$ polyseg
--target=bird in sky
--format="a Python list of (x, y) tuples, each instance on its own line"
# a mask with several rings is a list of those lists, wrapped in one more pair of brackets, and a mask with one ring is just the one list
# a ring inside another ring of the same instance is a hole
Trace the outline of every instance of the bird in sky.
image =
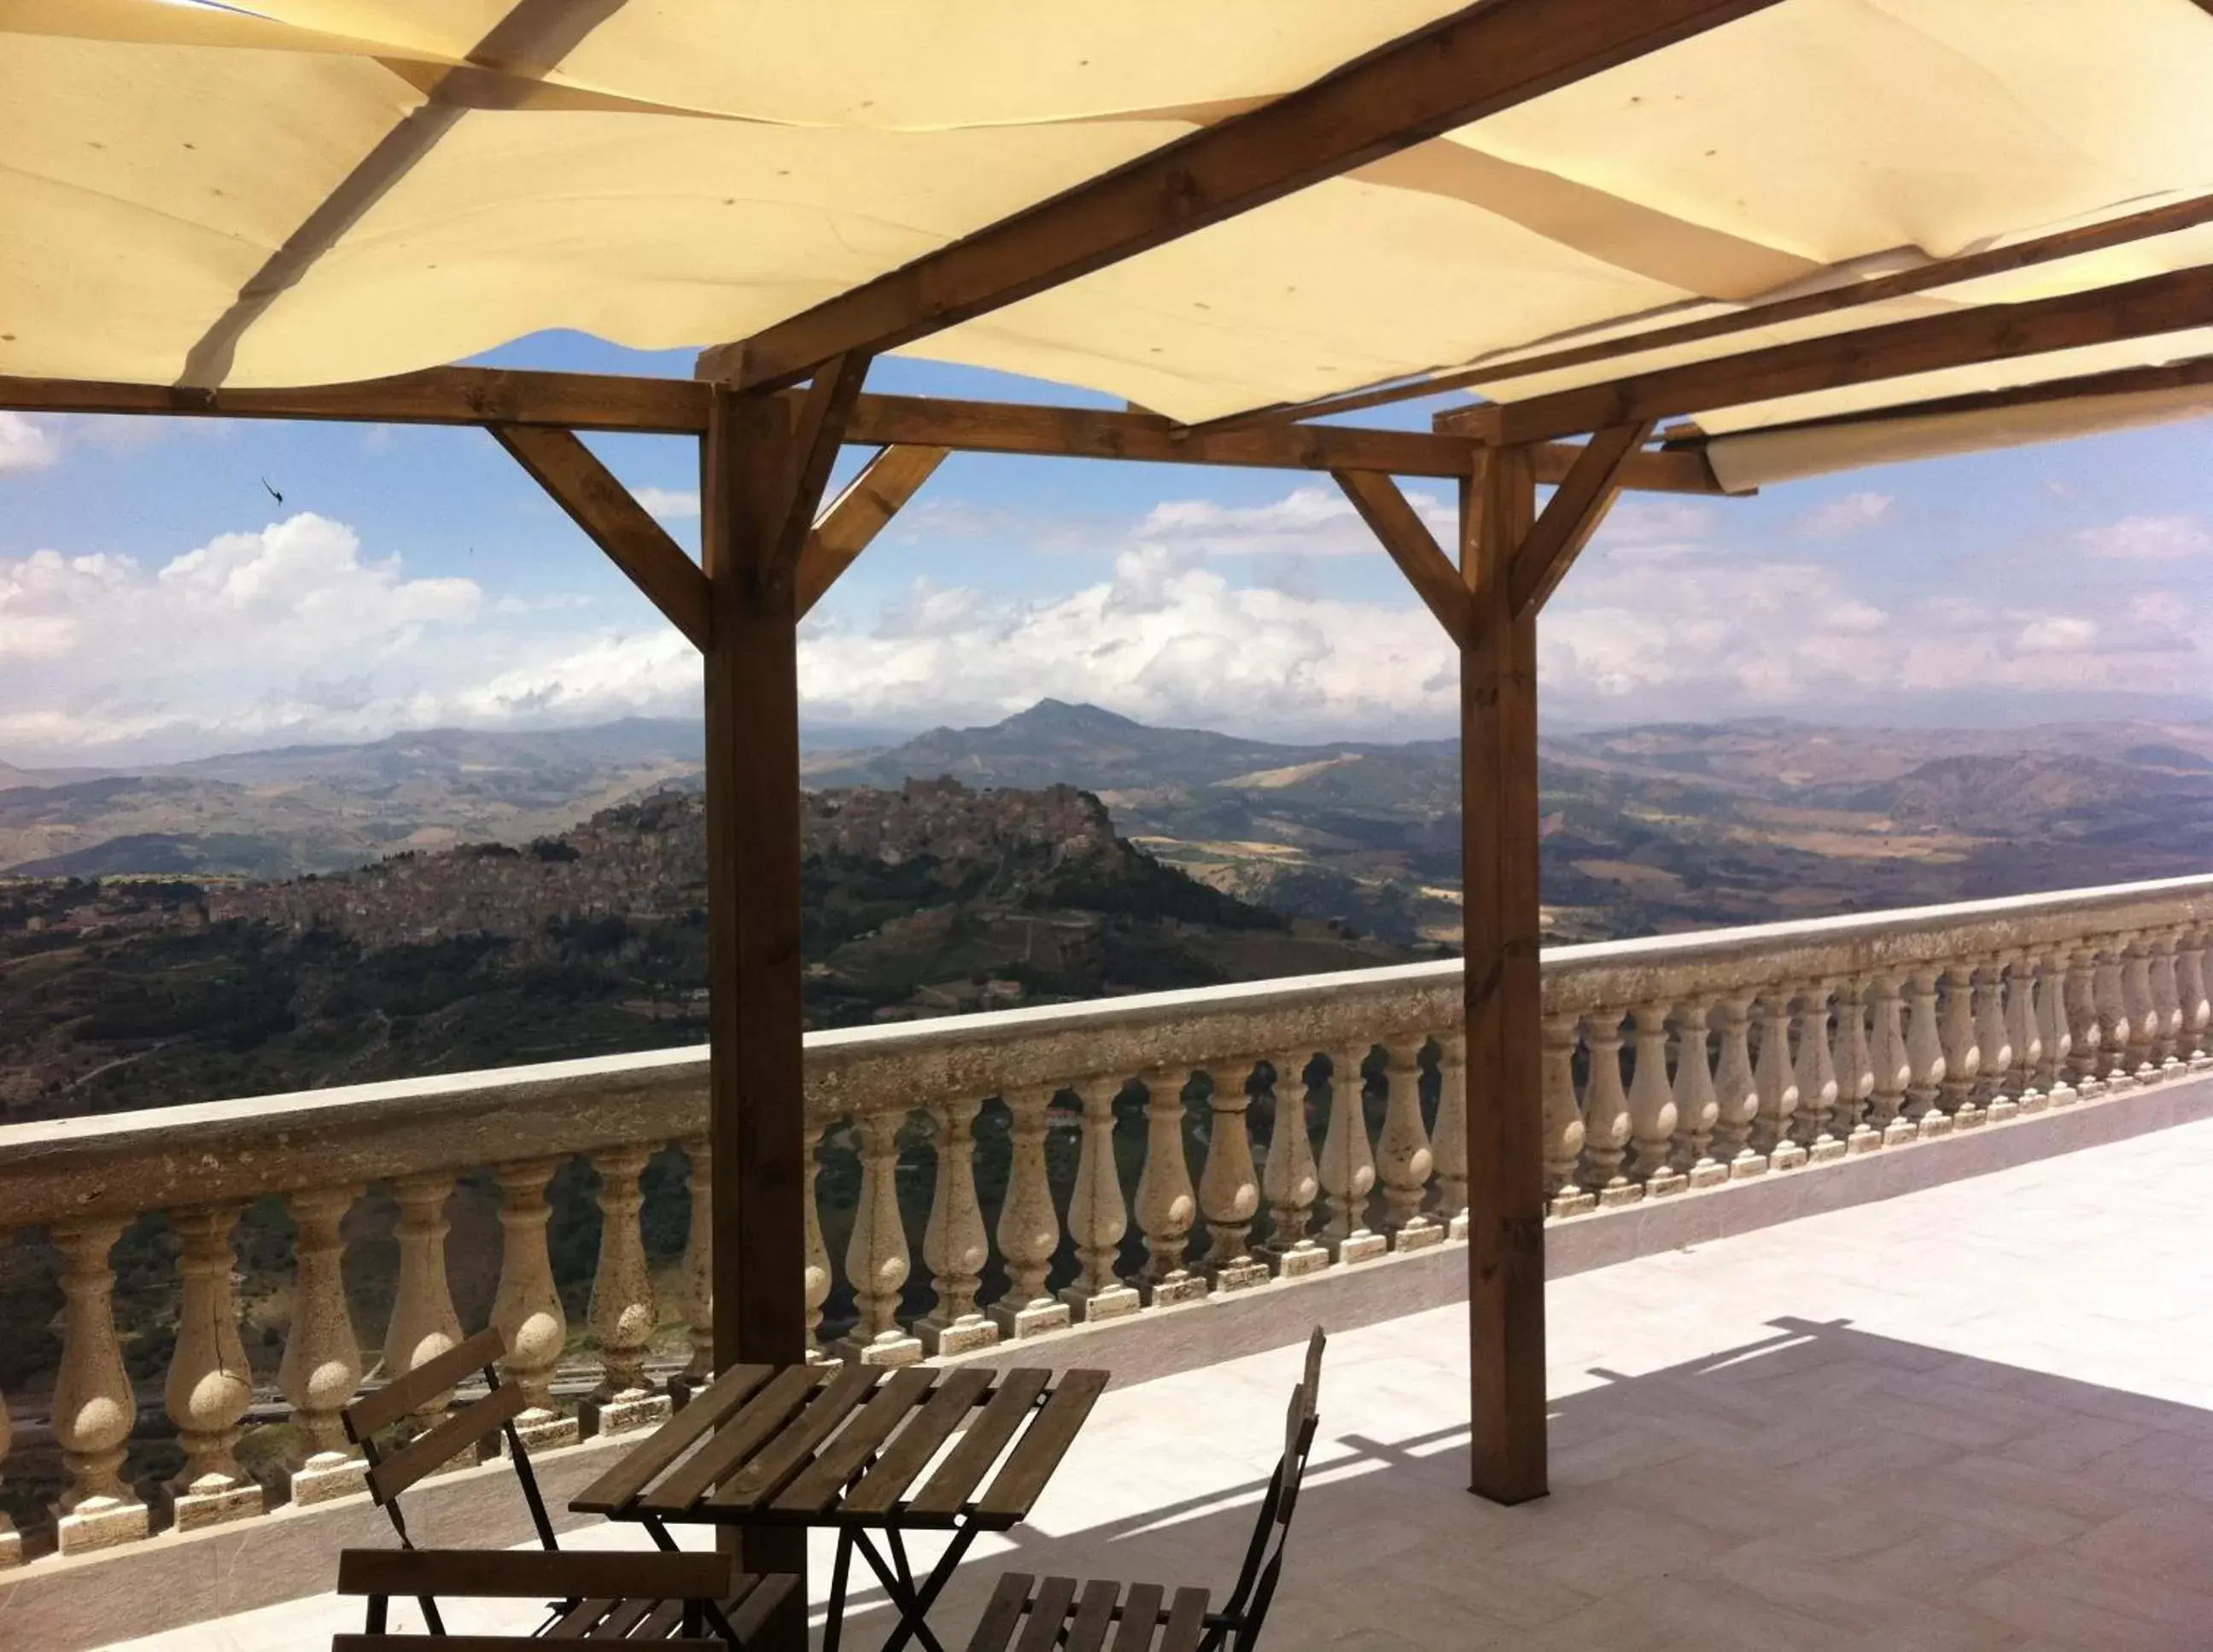
[(279, 507), (283, 505), (284, 497), (282, 492), (275, 488), (265, 477), (261, 479), (261, 485)]

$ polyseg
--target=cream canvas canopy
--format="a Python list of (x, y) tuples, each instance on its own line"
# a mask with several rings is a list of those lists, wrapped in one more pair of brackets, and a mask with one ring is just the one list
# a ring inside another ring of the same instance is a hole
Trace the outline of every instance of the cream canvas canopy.
[[(209, 386), (322, 385), (457, 361), (533, 331), (567, 327), (652, 349), (747, 338), (1203, 128), (1232, 119), (1458, 9), (1444, 0), (1125, 0), (1096, 8), (989, 0), (265, 0), (236, 8), (156, 0), (0, 0), (0, 374)], [(1783, 0), (909, 344), (912, 352), (1090, 387), (1190, 424), (1478, 364), (1483, 396), (1499, 404), (1804, 338), (2109, 287), (2213, 262), (2213, 229), (2187, 210), (2213, 175), (2213, 18), (2192, 0)], [(2213, 306), (2190, 325), (2024, 357), (1698, 411), (1716, 472), (1735, 486), (1838, 465), (2205, 411), (2213, 392), (2194, 380), (2083, 401), (1869, 428), (1866, 413), (1956, 396), (2213, 358)], [(1509, 376), (1515, 358), (1712, 320), (2167, 208), (2178, 228), (2026, 267), (1682, 343)], [(1753, 436), (1847, 414), (1844, 427)]]

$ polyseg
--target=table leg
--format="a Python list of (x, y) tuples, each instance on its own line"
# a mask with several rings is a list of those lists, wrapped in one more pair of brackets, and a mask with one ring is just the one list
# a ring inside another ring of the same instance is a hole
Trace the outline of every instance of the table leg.
[(853, 1533), (850, 1528), (841, 1527), (838, 1530), (821, 1652), (838, 1652), (840, 1642), (853, 1543)]
[[(911, 1637), (920, 1639), (927, 1652), (943, 1652), (942, 1647), (927, 1624), (926, 1614), (951, 1578), (979, 1529), (972, 1524), (955, 1528), (953, 1539), (918, 1593), (908, 1585), (906, 1600), (902, 1603), (902, 1617), (881, 1652), (900, 1652)], [(892, 1537), (904, 1570), (905, 1558), (895, 1528), (892, 1528)], [(871, 1558), (889, 1592), (894, 1585), (883, 1567)]]

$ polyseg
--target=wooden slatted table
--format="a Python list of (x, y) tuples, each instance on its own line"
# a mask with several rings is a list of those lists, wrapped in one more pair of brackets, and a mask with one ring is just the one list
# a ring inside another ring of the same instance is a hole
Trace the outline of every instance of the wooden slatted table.
[[(944, 1652), (925, 1618), (977, 1534), (1009, 1528), (1026, 1519), (1109, 1380), (1105, 1370), (979, 1369), (744, 1365), (726, 1371), (570, 1502), (571, 1510), (643, 1522), (659, 1547), (674, 1549), (670, 1525), (827, 1527), (839, 1534), (822, 1652), (838, 1649), (853, 1553), (867, 1560), (899, 1614), (884, 1652), (919, 1638), (927, 1652)], [(930, 1574), (918, 1582), (903, 1534), (921, 1530), (949, 1532), (952, 1539)]]

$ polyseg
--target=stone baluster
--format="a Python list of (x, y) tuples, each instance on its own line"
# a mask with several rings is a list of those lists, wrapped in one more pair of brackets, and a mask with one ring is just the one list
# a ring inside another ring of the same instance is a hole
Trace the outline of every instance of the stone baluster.
[(113, 1323), (112, 1300), (114, 1279), (110, 1254), (125, 1226), (119, 1219), (84, 1217), (54, 1223), (50, 1234), (61, 1255), (64, 1308), (61, 1357), (52, 1399), (53, 1430), (69, 1479), (56, 1509), (57, 1547), (65, 1556), (143, 1539), (149, 1532), (148, 1510), (120, 1474), (136, 1418), (136, 1401)]
[[(713, 1273), (713, 1168), (711, 1137), (703, 1135), (682, 1137), (674, 1143), (686, 1158), (688, 1213), (686, 1248), (682, 1265), (683, 1302), (687, 1340), (692, 1350), (682, 1376), (695, 1386), (710, 1380), (715, 1373)], [(820, 1321), (820, 1306), (811, 1297), (814, 1282), (811, 1277), (808, 1345), (813, 1352), (814, 1331)], [(813, 1204), (814, 1167), (811, 1139), (804, 1157), (808, 1207)], [(810, 1260), (821, 1248), (818, 1232), (808, 1247)], [(828, 1281), (826, 1264), (821, 1283), (826, 1297)]]
[(1688, 1186), (1687, 1177), (1670, 1166), (1679, 1113), (1667, 1068), (1669, 1003), (1653, 1001), (1638, 1005), (1634, 1011), (1633, 1072), (1626, 1097), (1634, 1150), (1633, 1172), (1648, 1199), (1679, 1193)]
[(1003, 1339), (1016, 1340), (1066, 1328), (1070, 1324), (1070, 1308), (1048, 1292), (1048, 1273), (1060, 1240), (1060, 1228), (1051, 1191), (1045, 1149), (1048, 1113), (1056, 1091), (1047, 1084), (1015, 1088), (1004, 1096), (1010, 1120), (1010, 1173), (995, 1233), (1009, 1278), (1008, 1289), (989, 1313)]
[(2134, 1088), (2136, 1082), (2131, 1052), (2136, 1030), (2131, 1017), (2127, 982), (2127, 955), (2134, 937), (2126, 934), (2100, 946), (2094, 972), (2094, 997), (2100, 1029), (2100, 1053), (2107, 1064), (2101, 1076), (2108, 1094)]
[[(449, 1288), (445, 1245), (449, 1228), (445, 1209), (455, 1186), (449, 1172), (428, 1172), (394, 1178), (392, 1186), (401, 1211), (396, 1231), (399, 1272), (382, 1353), (382, 1374), (389, 1381), (455, 1346), (463, 1338)], [(453, 1393), (451, 1390), (425, 1398), (414, 1414), (426, 1426), (444, 1415)]]
[(2102, 1027), (2097, 1004), (2096, 946), (2094, 942), (2069, 954), (2062, 1004), (2064, 1021), (2069, 1028), (2069, 1064), (2076, 1094), (2085, 1100), (2103, 1094)]
[(929, 1108), (936, 1132), (936, 1173), (931, 1204), (924, 1231), (924, 1259), (930, 1271), (935, 1300), (931, 1311), (914, 1326), (927, 1354), (947, 1356), (997, 1344), (998, 1327), (984, 1314), (977, 1301), (983, 1270), (990, 1257), (988, 1235), (974, 1183), (974, 1123), (982, 1106), (980, 1100), (957, 1099)]
[(1907, 1091), (1908, 1113), (1918, 1135), (1930, 1137), (1949, 1129), (1949, 1123), (1937, 1104), (1947, 1074), (1947, 1056), (1940, 1028), (1937, 993), (1938, 969), (1917, 967), (1908, 977), (1905, 1049), (1910, 1072)]
[(1329, 1254), (1309, 1236), (1313, 1207), (1319, 1192), (1318, 1172), (1311, 1144), (1308, 1117), (1308, 1057), (1292, 1056), (1273, 1064), (1273, 1123), (1263, 1176), (1263, 1191), (1270, 1214), (1271, 1241), (1259, 1253), (1280, 1278), (1295, 1277), (1327, 1267)]
[(2122, 960), (2122, 1002), (2130, 1023), (2130, 1033), (2125, 1041), (2126, 1069), (2139, 1084), (2149, 1082), (2159, 1075), (2158, 1046), (2161, 1015), (2153, 989), (2152, 963), (2158, 947), (2155, 935), (2131, 935)]
[(1596, 1198), (1578, 1184), (1578, 1173), (1586, 1133), (1574, 1081), (1573, 1063), (1579, 1036), (1579, 1019), (1572, 1015), (1550, 1015), (1542, 1021), (1541, 1086), (1541, 1124), (1544, 1140), (1545, 1183), (1551, 1214), (1556, 1217), (1571, 1216), (1595, 1209)]
[(291, 1502), (304, 1506), (363, 1490), (365, 1466), (346, 1439), (339, 1413), (353, 1397), (362, 1377), (362, 1356), (344, 1287), (342, 1222), (362, 1191), (357, 1186), (306, 1190), (290, 1195), (287, 1205), (296, 1226), (295, 1279), (288, 1331), (277, 1382), (292, 1408), (292, 1420), (306, 1437), (290, 1475)]
[(882, 1111), (862, 1115), (856, 1122), (862, 1181), (844, 1260), (855, 1293), (858, 1321), (837, 1350), (847, 1362), (885, 1366), (911, 1364), (923, 1357), (922, 1343), (900, 1327), (897, 1315), (911, 1260), (898, 1198), (899, 1134), (906, 1116), (901, 1112)]
[(1320, 1187), (1330, 1201), (1330, 1215), (1322, 1234), (1322, 1242), (1333, 1261), (1351, 1265), (1384, 1254), (1387, 1241), (1367, 1227), (1367, 1204), (1375, 1180), (1375, 1161), (1368, 1130), (1364, 1101), (1363, 1052), (1354, 1052), (1332, 1056), (1330, 1080), (1330, 1113), (1320, 1169)]
[(1224, 1064), (1215, 1070), (1209, 1104), (1210, 1128), (1207, 1151), (1198, 1185), (1199, 1206), (1208, 1222), (1210, 1241), (1202, 1271), (1216, 1289), (1228, 1291), (1265, 1283), (1271, 1276), (1268, 1266), (1252, 1255), (1249, 1234), (1259, 1204), (1259, 1177), (1251, 1150), (1247, 1115), (1253, 1063)]
[(2018, 1100), (2011, 1094), (2010, 1076), (2015, 1058), (2004, 1011), (2004, 959), (1994, 958), (1985, 960), (1973, 987), (1973, 1002), (1979, 1062), (1978, 1093), (1982, 1099), (1983, 1116), (1994, 1123), (2009, 1118), (2018, 1112)]
[(2150, 996), (2155, 1012), (2155, 1039), (2152, 1058), (2161, 1076), (2180, 1072), (2184, 1065), (2184, 1012), (2179, 996), (2178, 955), (2183, 931), (2171, 928), (2155, 935), (2149, 966)]
[(1105, 1321), (1137, 1311), (1139, 1294), (1119, 1279), (1115, 1271), (1120, 1242), (1126, 1230), (1127, 1213), (1113, 1145), (1114, 1104), (1121, 1082), (1100, 1076), (1073, 1086), (1081, 1100), (1082, 1119), (1079, 1161), (1069, 1208), (1069, 1225), (1079, 1261), (1079, 1277), (1060, 1293), (1076, 1320), (1090, 1322)]
[[(0, 1574), (22, 1564), (22, 1540), (11, 1515), (4, 1507), (0, 1507)], [(0, 1486), (4, 1486), (4, 1467), (12, 1442), (12, 1423), (4, 1393), (0, 1393)]]
[(596, 1435), (613, 1435), (658, 1425), (671, 1413), (671, 1398), (649, 1388), (644, 1368), (650, 1341), (658, 1324), (658, 1306), (643, 1243), (641, 1175), (650, 1154), (646, 1147), (604, 1149), (591, 1155), (599, 1180), (597, 1202), (602, 1216), (599, 1250), (588, 1320), (600, 1345), (603, 1375), (580, 1417), (582, 1425)]
[(2073, 1104), (2078, 1094), (2072, 1083), (2072, 1033), (2067, 1000), (2067, 987), (2071, 976), (2070, 961), (2076, 955), (2070, 947), (2038, 954), (2034, 1009), (2040, 1027), (2040, 1088), (2047, 1105), (2055, 1107)]
[(1823, 979), (1813, 983), (1800, 995), (1801, 1009), (1798, 1054), (1795, 1074), (1799, 1095), (1797, 1125), (1792, 1138), (1805, 1149), (1809, 1162), (1821, 1163), (1844, 1155), (1844, 1143), (1835, 1125), (1839, 1088), (1831, 1043), (1831, 1005), (1837, 983)]
[(1463, 1035), (1454, 1033), (1439, 1040), (1438, 1098), (1432, 1147), (1436, 1192), (1435, 1208), (1448, 1238), (1460, 1241), (1467, 1236), (1469, 1168), (1466, 1087), (1466, 1042)]
[(1976, 1081), (1980, 1070), (1981, 1052), (1973, 1012), (1975, 967), (1972, 962), (1954, 961), (1943, 970), (1944, 990), (1940, 1028), (1946, 1070), (1941, 1087), (1944, 1122), (1938, 1129), (1975, 1127), (1983, 1122), (1982, 1110), (1976, 1100)]
[(1147, 1148), (1137, 1192), (1136, 1210), (1148, 1258), (1140, 1272), (1139, 1288), (1147, 1306), (1167, 1307), (1203, 1298), (1210, 1289), (1204, 1277), (1186, 1266), (1186, 1253), (1198, 1209), (1185, 1146), (1186, 1079), (1180, 1070), (1153, 1070), (1139, 1075), (1146, 1093)]
[(2209, 1025), (2213, 1023), (2213, 1002), (2209, 1002), (2204, 964), (2206, 936), (2203, 931), (2191, 930), (2184, 932), (2183, 942), (2177, 954), (2177, 978), (2179, 1005), (2182, 1027), (2179, 1052), (2190, 1070), (2203, 1070), (2213, 1064), (2213, 1052), (2207, 1049)]
[(2024, 953), (2011, 959), (2004, 992), (2008, 1036), (2017, 1077), (2017, 1111), (2027, 1114), (2042, 1111), (2049, 1105), (2040, 1081), (2043, 1070), (2041, 1021), (2036, 1006), (2035, 986), (2039, 968), (2035, 954)]
[(1749, 1037), (1753, 997), (1749, 994), (1734, 994), (1720, 1000), (1721, 1051), (1714, 1077), (1717, 1102), (1714, 1156), (1726, 1166), (1731, 1180), (1763, 1174), (1768, 1168), (1768, 1158), (1752, 1145), (1751, 1137), (1759, 1104), (1759, 1087), (1750, 1053)]
[(1584, 1100), (1583, 1168), (1585, 1183), (1592, 1188), (1600, 1208), (1613, 1208), (1637, 1201), (1643, 1194), (1625, 1172), (1625, 1147), (1631, 1137), (1632, 1120), (1620, 1070), (1624, 1011), (1609, 1006), (1584, 1016), (1584, 1041), (1588, 1064)]
[(518, 1436), (530, 1449), (573, 1443), (581, 1433), (576, 1419), (561, 1414), (552, 1402), (550, 1385), (566, 1344), (569, 1326), (553, 1277), (546, 1240), (551, 1215), (546, 1188), (560, 1161), (545, 1158), (508, 1162), (495, 1167), (494, 1176), (501, 1192), (502, 1259), (491, 1322), (503, 1336), (508, 1350), (500, 1365), (503, 1379), (521, 1386), (527, 1397), (527, 1407), (513, 1420)]
[(1834, 1132), (1843, 1140), (1846, 1155), (1857, 1155), (1881, 1147), (1881, 1131), (1869, 1122), (1867, 1111), (1876, 1080), (1868, 1031), (1869, 983), (1856, 975), (1844, 978), (1838, 986), (1832, 1064), (1838, 1087)]
[(1904, 1027), (1906, 1009), (1899, 977), (1880, 974), (1870, 984), (1871, 1058), (1875, 1079), (1870, 1092), (1869, 1123), (1881, 1146), (1894, 1146), (1915, 1139), (1918, 1131), (1905, 1112), (1913, 1065)]
[(1681, 1004), (1675, 1015), (1676, 1053), (1673, 1093), (1681, 1147), (1679, 1162), (1686, 1173), (1686, 1186), (1696, 1190), (1726, 1180), (1728, 1170), (1711, 1152), (1720, 1109), (1709, 1056), (1710, 1001), (1696, 998)]
[(1765, 1155), (1770, 1168), (1777, 1171), (1795, 1168), (1805, 1161), (1805, 1150), (1791, 1139), (1790, 1131), (1800, 1095), (1789, 1042), (1792, 995), (1786, 986), (1770, 987), (1760, 996), (1760, 1045), (1754, 1070), (1759, 1100), (1753, 1144)]
[(253, 1402), (253, 1382), (239, 1330), (233, 1279), (235, 1265), (233, 1236), (241, 1207), (229, 1204), (184, 1207), (170, 1212), (170, 1224), (180, 1241), (178, 1328), (165, 1386), (165, 1402), (187, 1460), (167, 1489), (174, 1530), (189, 1531), (263, 1513), (263, 1489), (243, 1472), (235, 1455), (242, 1419)]
[(1443, 1240), (1445, 1229), (1422, 1211), (1433, 1164), (1430, 1141), (1423, 1119), (1419, 1092), (1423, 1076), (1419, 1058), (1424, 1040), (1409, 1036), (1387, 1047), (1386, 1113), (1378, 1143), (1379, 1173), (1385, 1187), (1383, 1225), (1393, 1251), (1405, 1252), (1425, 1248)]
[[(809, 1364), (835, 1363), (838, 1356), (821, 1344), (820, 1328), (825, 1308), (833, 1282), (832, 1262), (822, 1235), (820, 1215), (819, 1169), (816, 1154), (818, 1141), (810, 1125), (808, 1147), (802, 1161), (803, 1268), (802, 1284), (805, 1324), (805, 1362)], [(708, 1303), (711, 1314), (711, 1266)]]

